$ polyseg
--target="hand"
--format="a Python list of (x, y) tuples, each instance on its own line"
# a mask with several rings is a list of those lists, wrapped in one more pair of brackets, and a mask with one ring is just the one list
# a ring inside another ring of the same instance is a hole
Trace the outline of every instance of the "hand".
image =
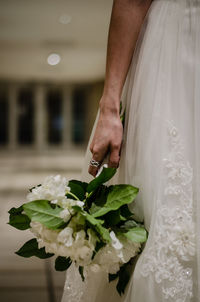
[[(94, 136), (90, 146), (90, 150), (92, 154), (92, 158), (98, 162), (102, 163), (107, 154), (109, 153), (109, 158), (108, 167), (112, 167), (117, 168), (119, 164), (120, 158), (120, 154), (123, 132), (123, 127), (118, 113), (114, 113), (110, 111), (106, 112), (100, 112), (99, 117), (96, 128)], [(88, 171), (88, 172), (95, 177), (98, 171), (99, 167), (95, 167), (90, 165)]]

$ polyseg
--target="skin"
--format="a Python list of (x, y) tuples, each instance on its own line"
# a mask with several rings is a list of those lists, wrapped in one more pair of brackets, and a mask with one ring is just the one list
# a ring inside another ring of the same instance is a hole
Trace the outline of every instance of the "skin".
[[(108, 154), (108, 166), (117, 168), (119, 166), (121, 145), (122, 145), (123, 127), (120, 118), (119, 112), (121, 95), (123, 87), (131, 61), (134, 50), (141, 27), (148, 10), (153, 0), (114, 0), (112, 10), (109, 29), (107, 48), (106, 71), (103, 93), (99, 103), (99, 117), (93, 139), (90, 146), (90, 150), (92, 154), (92, 158), (97, 161), (102, 162)], [(95, 177), (99, 168), (89, 165), (88, 172)]]

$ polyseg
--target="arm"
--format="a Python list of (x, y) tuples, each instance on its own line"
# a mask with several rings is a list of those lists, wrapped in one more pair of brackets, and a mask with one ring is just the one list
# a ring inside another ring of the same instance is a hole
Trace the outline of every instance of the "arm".
[(108, 38), (107, 55), (106, 71), (105, 82), (104, 86), (103, 97), (100, 102), (100, 108), (104, 109), (108, 107), (112, 110), (114, 109), (119, 113), (119, 102), (121, 95), (122, 90), (128, 70), (131, 60), (132, 56), (143, 21), (146, 14), (151, 4), (152, 0), (115, 0), (113, 4)]
[[(120, 101), (122, 90), (129, 67), (134, 49), (136, 45), (137, 39), (145, 16), (151, 4), (152, 0), (114, 0), (113, 5), (110, 23), (108, 39), (107, 50), (106, 72), (103, 93), (99, 103), (100, 109), (100, 114), (95, 133), (89, 150), (92, 152), (92, 158), (102, 162), (108, 151), (110, 151), (109, 164), (110, 167), (117, 167), (119, 163), (123, 130), (119, 115)], [(98, 169), (89, 165), (89, 173), (95, 176)]]

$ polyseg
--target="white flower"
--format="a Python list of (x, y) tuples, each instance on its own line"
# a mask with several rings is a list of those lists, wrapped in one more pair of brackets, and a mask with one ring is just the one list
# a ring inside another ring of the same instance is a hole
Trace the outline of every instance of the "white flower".
[(49, 242), (51, 243), (46, 242), (45, 245), (45, 252), (48, 253), (52, 253), (56, 255), (57, 255), (57, 244), (54, 242)]
[(90, 264), (88, 267), (92, 272), (97, 273), (100, 271), (101, 271), (101, 269), (100, 265), (96, 264)]
[(45, 243), (43, 239), (39, 238), (37, 239), (38, 245), (38, 247), (39, 249), (45, 247)]
[(43, 231), (43, 227), (44, 228), (42, 224), (38, 222), (34, 221), (31, 221), (30, 224), (30, 230), (36, 237), (40, 237)]
[(112, 239), (111, 245), (117, 250), (118, 250), (122, 249), (123, 245), (122, 244), (116, 236), (114, 232), (112, 230), (110, 233), (111, 241)]
[(32, 221), (30, 224), (30, 230), (38, 239), (42, 239), (45, 243), (45, 241), (52, 242), (56, 242), (58, 233), (58, 231), (49, 229), (44, 226), (39, 222)]
[(93, 260), (89, 268), (94, 271), (98, 267), (92, 265), (98, 265), (102, 271), (113, 274), (119, 271), (121, 265), (128, 262), (131, 258), (138, 254), (139, 250), (140, 250), (141, 244), (132, 242), (125, 237), (126, 236), (121, 235), (117, 237), (113, 231), (111, 231), (110, 234), (112, 240), (111, 243), (107, 244), (98, 251)]
[(60, 217), (65, 221), (63, 222), (68, 222), (71, 217), (71, 215), (68, 209), (67, 208), (65, 209), (64, 210), (60, 212)]
[(79, 200), (76, 200), (67, 198), (63, 203), (63, 205), (62, 203), (63, 208), (70, 208), (74, 206), (78, 206), (82, 208), (83, 208), (84, 204), (85, 203)]
[(62, 244), (57, 244), (57, 253), (56, 255), (64, 257), (71, 257), (71, 255), (73, 252), (73, 251), (72, 247), (67, 247)]
[(58, 231), (49, 229), (47, 228), (39, 222), (33, 221), (30, 224), (30, 231), (35, 234), (35, 235), (37, 238), (41, 238), (50, 242), (52, 241), (56, 241), (57, 235), (58, 235)]
[[(69, 212), (69, 216), (71, 213), (71, 215), (75, 214), (76, 211), (73, 208), (73, 206), (78, 206), (83, 209), (84, 204), (85, 203), (79, 200), (77, 200), (66, 198), (64, 201), (63, 200), (61, 205), (63, 209), (64, 208), (65, 211), (66, 209), (66, 212), (62, 212), (64, 213), (60, 215), (65, 215), (65, 214), (67, 215), (67, 211)], [(66, 218), (66, 222), (67, 221), (70, 219), (67, 220), (67, 216)]]
[(89, 244), (95, 248), (97, 240), (98, 242), (99, 240), (96, 234), (92, 229), (88, 229), (87, 232), (87, 233), (89, 237), (88, 242), (89, 240)]
[(56, 230), (52, 230), (45, 227), (43, 227), (43, 230), (41, 234), (41, 238), (45, 241), (50, 242), (55, 242), (57, 241), (58, 231)]
[(58, 235), (57, 238), (58, 242), (63, 244), (67, 247), (73, 246), (72, 245), (74, 241), (73, 236), (72, 238), (73, 230), (73, 229), (69, 227), (64, 228)]
[(106, 272), (109, 273), (116, 273), (119, 269), (119, 265), (121, 262), (119, 258), (118, 254), (114, 248), (109, 244), (107, 244), (107, 245), (100, 249), (95, 256), (93, 262), (93, 264), (98, 264), (101, 268), (101, 270)]
[(123, 263), (124, 263), (128, 262), (131, 258), (136, 256), (139, 252), (141, 247), (141, 244), (139, 243), (135, 243), (128, 240), (127, 239), (124, 243), (124, 246), (122, 250), (122, 253), (123, 257), (122, 255)]
[(41, 200), (41, 199), (48, 200), (55, 204), (59, 204), (61, 207), (63, 202), (67, 199), (65, 195), (67, 191), (70, 191), (70, 187), (67, 186), (68, 183), (66, 178), (59, 175), (55, 176), (48, 176), (44, 181), (42, 185), (40, 186), (35, 187), (27, 196), (28, 201)]
[(79, 206), (79, 207), (83, 208), (84, 204), (85, 203), (79, 200), (75, 200), (75, 205)]
[[(34, 222), (34, 221), (30, 223), (30, 231), (37, 237), (38, 247), (40, 248), (45, 247), (46, 250), (46, 246), (55, 243), (56, 245), (57, 241), (58, 231), (49, 229), (44, 226), (39, 222)], [(54, 245), (54, 250), (55, 250), (56, 247)], [(51, 253), (55, 253), (53, 252), (55, 251), (51, 251)], [(47, 249), (49, 250), (48, 247)]]
[(84, 266), (89, 264), (90, 262), (91, 264), (92, 257), (94, 250), (95, 247), (91, 241), (91, 240), (86, 239), (86, 234), (84, 230), (80, 230), (79, 232), (74, 233), (74, 238), (73, 247), (72, 245), (73, 252), (71, 256), (71, 259), (77, 262), (79, 265)]
[(92, 258), (93, 250), (87, 243), (86, 241), (84, 245), (74, 249), (74, 252), (71, 258), (76, 261), (79, 265), (84, 266), (90, 263)]
[(86, 234), (84, 230), (80, 230), (79, 232), (75, 233), (75, 243), (79, 245), (79, 246), (84, 244)]

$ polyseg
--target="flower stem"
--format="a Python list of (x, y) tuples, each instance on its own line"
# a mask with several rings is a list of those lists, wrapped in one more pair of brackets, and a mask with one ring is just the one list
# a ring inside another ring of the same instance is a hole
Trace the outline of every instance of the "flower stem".
[(67, 191), (67, 194), (72, 196), (73, 197), (77, 200), (79, 200), (79, 199), (76, 195), (69, 191)]

